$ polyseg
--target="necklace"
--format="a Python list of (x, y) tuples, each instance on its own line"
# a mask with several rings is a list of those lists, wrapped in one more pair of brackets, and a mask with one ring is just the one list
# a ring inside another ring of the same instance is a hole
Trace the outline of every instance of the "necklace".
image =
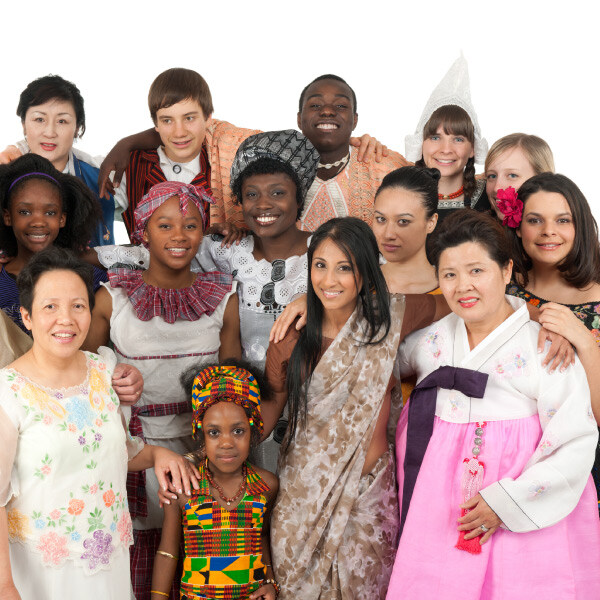
[(348, 161), (350, 157), (350, 152), (348, 152), (348, 154), (344, 157), (336, 162), (323, 164), (324, 163), (319, 162), (318, 167), (319, 169), (323, 168), (324, 169), (329, 169), (340, 166), (345, 165)]
[(464, 186), (461, 186), (456, 192), (446, 195), (439, 193), (438, 196), (438, 200), (448, 200), (457, 198), (463, 195), (464, 190)]
[(208, 457), (205, 464), (207, 478), (211, 486), (217, 490), (222, 501), (223, 501), (229, 506), (242, 495), (246, 488), (247, 468), (245, 464), (242, 467), (242, 481), (239, 489), (233, 497), (227, 498), (224, 493), (223, 489), (220, 485), (215, 482), (208, 466)]

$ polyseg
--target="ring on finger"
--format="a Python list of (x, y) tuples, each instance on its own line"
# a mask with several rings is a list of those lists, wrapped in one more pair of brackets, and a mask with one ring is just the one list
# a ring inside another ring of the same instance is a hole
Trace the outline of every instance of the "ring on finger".
[(484, 524), (481, 524), (479, 527), (483, 533), (485, 533), (489, 531), (489, 527), (488, 529)]

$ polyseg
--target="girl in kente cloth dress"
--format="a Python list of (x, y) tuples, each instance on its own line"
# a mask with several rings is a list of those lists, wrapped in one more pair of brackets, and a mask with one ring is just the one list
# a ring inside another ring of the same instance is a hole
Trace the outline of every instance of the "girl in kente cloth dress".
[[(597, 224), (586, 199), (575, 183), (563, 175), (550, 173), (533, 176), (521, 186), (512, 201), (498, 205), (506, 212), (505, 223), (512, 238), (516, 265), (520, 261), (522, 268), (507, 288), (507, 293), (523, 299), (540, 309), (540, 322), (546, 329), (564, 336), (575, 348), (586, 373), (591, 393), (591, 401), (596, 420), (600, 425), (600, 247)], [(597, 491), (600, 496), (600, 449), (592, 471)]]
[[(216, 272), (196, 274), (190, 270), (190, 264), (198, 250), (206, 217), (197, 187), (175, 182), (166, 182), (154, 186), (138, 205), (135, 214), (135, 239), (149, 249), (151, 260), (147, 270), (117, 268), (109, 270), (110, 285), (106, 284), (98, 291), (87, 347), (92, 350), (111, 341), (120, 360), (137, 365), (144, 377), (144, 392), (132, 412), (130, 431), (182, 455), (194, 449), (191, 427), (191, 407), (178, 383), (180, 374), (198, 361), (213, 362), (229, 357), (240, 357), (238, 301), (231, 275)], [(128, 493), (134, 528), (134, 548), (132, 554), (132, 580), (137, 600), (149, 600), (153, 560), (159, 541), (163, 515), (157, 496), (158, 483), (150, 471), (145, 479), (128, 477)], [(179, 597), (174, 586), (172, 598)]]
[(181, 579), (181, 600), (204, 599), (234, 600), (238, 599), (275, 600), (279, 590), (270, 565), (269, 515), (278, 490), (278, 479), (270, 472), (252, 465), (247, 460), (251, 446), (256, 445), (263, 431), (261, 412), (261, 390), (253, 373), (246, 368), (230, 363), (229, 365), (190, 369), (182, 378), (184, 389), (190, 390), (193, 412), (192, 427), (200, 445), (198, 452), (207, 457), (199, 463), (200, 489), (193, 491), (191, 499), (182, 495), (175, 501), (166, 505), (161, 541), (156, 557), (152, 582), (152, 600), (163, 600), (167, 595), (174, 577), (182, 530), (184, 543), (183, 575)]

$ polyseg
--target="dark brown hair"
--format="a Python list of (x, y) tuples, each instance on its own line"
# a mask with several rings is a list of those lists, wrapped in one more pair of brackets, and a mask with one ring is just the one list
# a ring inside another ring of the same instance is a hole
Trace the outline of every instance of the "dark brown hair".
[[(528, 180), (519, 188), (518, 195), (524, 205), (523, 214), (528, 199), (534, 194), (541, 191), (557, 193), (563, 196), (567, 202), (571, 211), (575, 233), (573, 247), (563, 261), (556, 266), (567, 283), (576, 288), (581, 289), (592, 283), (600, 283), (600, 244), (598, 238), (598, 227), (587, 200), (576, 184), (564, 175), (547, 172), (533, 177)], [(527, 273), (533, 266), (531, 259), (524, 250), (521, 239), (515, 233), (514, 238), (515, 249), (521, 254), (525, 269), (523, 275), (522, 285), (527, 285), (528, 281)]]
[[(435, 134), (441, 126), (445, 134), (465, 137), (471, 144), (474, 148), (475, 140), (475, 134), (473, 122), (466, 111), (460, 107), (455, 105), (444, 105), (433, 112), (431, 116), (425, 125), (423, 133), (423, 140)], [(470, 207), (471, 199), (476, 188), (474, 157), (468, 159), (465, 167), (463, 176), (464, 198), (465, 207)], [(425, 167), (424, 159), (422, 158), (416, 162), (416, 166)]]
[(193, 70), (182, 68), (171, 68), (160, 74), (151, 85), (148, 96), (148, 103), (152, 120), (156, 124), (157, 111), (163, 108), (168, 108), (179, 102), (190, 99), (197, 102), (202, 109), (205, 118), (209, 117), (214, 111), (211, 93), (208, 85), (202, 76)]

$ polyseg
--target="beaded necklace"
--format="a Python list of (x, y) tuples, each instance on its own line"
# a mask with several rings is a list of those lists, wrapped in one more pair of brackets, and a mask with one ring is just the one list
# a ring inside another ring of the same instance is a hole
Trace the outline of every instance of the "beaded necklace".
[(464, 191), (464, 186), (462, 186), (455, 192), (447, 195), (439, 193), (438, 196), (438, 200), (448, 200), (455, 199), (463, 195)]
[(223, 501), (229, 506), (242, 495), (246, 488), (247, 468), (245, 464), (242, 467), (242, 481), (239, 489), (233, 497), (229, 498), (225, 496), (223, 489), (214, 479), (208, 466), (208, 458), (206, 458), (205, 466), (207, 478), (210, 484), (213, 488), (217, 490), (222, 501)]

